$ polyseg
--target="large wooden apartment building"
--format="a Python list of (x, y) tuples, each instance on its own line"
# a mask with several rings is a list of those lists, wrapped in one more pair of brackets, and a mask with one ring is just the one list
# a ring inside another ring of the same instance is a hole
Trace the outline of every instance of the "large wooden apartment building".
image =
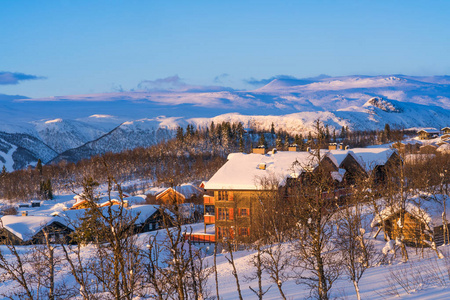
[(333, 195), (327, 195), (332, 199), (339, 199), (347, 194), (346, 185), (350, 184), (357, 173), (362, 173), (367, 175), (371, 172), (377, 172), (377, 178), (382, 179), (382, 175), (385, 165), (399, 161), (397, 151), (387, 148), (368, 148), (333, 150), (329, 151), (321, 150), (320, 165), (316, 155), (307, 151), (297, 151), (298, 147), (291, 147), (291, 151), (263, 151), (259, 148), (252, 154), (236, 153), (229, 154), (227, 161), (213, 176), (205, 185), (206, 194), (204, 198), (205, 213), (204, 217), (205, 225), (215, 224), (215, 235), (210, 240), (220, 241), (227, 237), (244, 241), (250, 241), (255, 224), (254, 219), (259, 197), (268, 190), (263, 181), (270, 179), (288, 192), (290, 184), (294, 183), (310, 172), (315, 172), (319, 166), (326, 169), (331, 178), (336, 182)]

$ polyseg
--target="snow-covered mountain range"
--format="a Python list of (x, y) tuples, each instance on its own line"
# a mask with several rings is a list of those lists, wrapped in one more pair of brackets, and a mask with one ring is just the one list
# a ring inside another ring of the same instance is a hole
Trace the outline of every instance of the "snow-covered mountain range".
[(295, 134), (309, 131), (316, 118), (337, 129), (347, 125), (352, 129), (381, 129), (386, 124), (406, 128), (434, 127), (439, 128), (450, 126), (450, 76), (417, 77), (401, 75), (387, 76), (354, 76), (334, 77), (322, 76), (315, 78), (298, 79), (285, 77), (275, 79), (266, 85), (251, 91), (239, 91), (228, 88), (214, 87), (186, 87), (182, 90), (150, 90), (67, 96), (33, 99), (17, 96), (2, 97), (0, 103), (0, 168), (3, 164), (10, 170), (32, 165), (40, 158), (43, 162), (58, 161), (62, 159), (75, 160), (79, 158), (110, 151), (116, 152), (140, 146), (148, 146), (173, 137), (176, 127), (191, 124), (195, 126), (206, 126), (212, 121), (243, 122), (245, 127), (268, 129), (273, 122), (279, 128)]

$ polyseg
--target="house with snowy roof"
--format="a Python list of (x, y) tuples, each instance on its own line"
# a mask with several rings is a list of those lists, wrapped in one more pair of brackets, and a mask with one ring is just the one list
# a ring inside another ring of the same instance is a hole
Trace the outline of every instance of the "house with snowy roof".
[(192, 184), (183, 184), (178, 186), (168, 188), (156, 195), (156, 200), (160, 203), (177, 203), (179, 204), (184, 203), (187, 201), (196, 200), (194, 199), (202, 196), (204, 191), (198, 187)]
[(34, 216), (30, 215), (26, 212), (22, 212), (22, 215), (7, 215), (2, 217), (0, 221), (0, 244), (12, 243), (17, 245), (40, 244), (45, 244), (45, 239), (44, 232), (48, 234), (49, 240), (52, 243), (66, 243), (70, 242), (70, 235), (74, 230), (73, 226), (63, 218), (56, 215), (54, 216)]
[[(205, 185), (205, 189), (209, 194), (204, 196), (205, 213), (205, 224), (215, 224), (215, 240), (219, 241), (226, 237), (232, 236), (242, 241), (250, 241), (253, 223), (252, 219), (257, 207), (258, 196), (263, 192), (272, 189), (263, 182), (269, 178), (280, 187), (287, 190), (290, 185), (306, 180), (308, 174), (315, 172), (320, 168), (330, 174), (330, 180), (335, 180), (338, 184), (342, 179), (337, 161), (330, 152), (321, 153), (319, 163), (318, 158), (313, 152), (281, 151), (272, 150), (266, 154), (257, 149), (256, 153), (247, 154), (243, 153), (233, 153), (229, 155), (227, 161), (212, 177)], [(334, 195), (328, 195), (334, 199)]]
[(417, 132), (420, 140), (426, 140), (435, 138), (439, 136), (440, 132), (439, 130), (433, 129), (422, 129)]
[[(109, 193), (103, 193), (95, 197), (95, 201), (97, 206), (104, 207), (114, 205), (128, 205), (129, 201), (128, 200), (120, 200), (121, 198), (125, 199), (126, 197), (131, 199), (136, 197), (130, 197), (129, 195), (125, 194), (120, 195), (120, 193), (116, 191), (112, 191)], [(88, 208), (92, 204), (88, 198), (82, 193), (74, 196), (75, 202), (70, 209), (74, 210), (75, 209), (84, 209)]]
[[(417, 247), (422, 246), (430, 246), (433, 242), (437, 247), (445, 243), (449, 243), (450, 234), (449, 229), (450, 217), (447, 213), (445, 208), (450, 204), (450, 198), (447, 196), (440, 195), (435, 199), (429, 199), (418, 197), (409, 200), (406, 204), (405, 209), (403, 229), (403, 240), (406, 245)], [(377, 235), (382, 229), (382, 221), (385, 225), (386, 233), (391, 240), (399, 238), (401, 225), (400, 220), (401, 206), (397, 204), (391, 206), (385, 207), (379, 214), (375, 216), (371, 223), (371, 227), (378, 227)]]
[(441, 129), (441, 132), (445, 135), (446, 134), (450, 134), (450, 127), (445, 127)]
[(335, 158), (340, 168), (345, 170), (344, 179), (347, 184), (355, 184), (355, 179), (361, 176), (367, 177), (372, 176), (372, 177), (376, 183), (380, 183), (385, 179), (387, 170), (391, 167), (395, 167), (401, 165), (401, 160), (398, 154), (397, 150), (384, 147), (378, 148), (357, 148), (341, 150), (331, 150), (330, 152)]

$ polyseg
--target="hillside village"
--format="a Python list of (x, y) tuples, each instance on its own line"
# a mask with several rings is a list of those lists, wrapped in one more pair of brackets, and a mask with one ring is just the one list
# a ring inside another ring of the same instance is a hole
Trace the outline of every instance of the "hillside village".
[[(365, 255), (365, 261), (356, 267), (361, 277), (349, 277), (357, 289), (355, 296), (359, 296), (359, 281), (366, 270), (368, 274), (377, 268), (393, 264), (397, 261), (414, 261), (424, 257), (446, 260), (450, 237), (446, 207), (449, 199), (449, 134), (447, 126), (442, 131), (420, 130), (417, 137), (389, 144), (359, 148), (352, 148), (338, 142), (331, 142), (321, 149), (312, 145), (303, 151), (296, 143), (282, 150), (261, 146), (252, 149), (251, 153), (231, 153), (224, 164), (207, 180), (164, 187), (152, 187), (140, 194), (123, 192), (121, 185), (114, 181), (100, 185), (89, 178), (77, 193), (57, 194), (53, 200), (32, 200), (11, 206), (5, 202), (1, 219), (0, 240), (0, 252), (6, 251), (11, 254), (0, 257), (4, 264), (21, 251), (21, 246), (31, 251), (38, 248), (46, 258), (51, 253), (65, 251), (86, 251), (103, 261), (102, 250), (95, 245), (110, 245), (112, 253), (119, 251), (119, 257), (133, 257), (138, 262), (155, 263), (153, 274), (174, 268), (158, 258), (159, 254), (181, 256), (184, 268), (195, 261), (216, 265), (203, 280), (199, 282), (212, 298), (217, 293), (217, 279), (234, 277), (239, 292), (232, 297), (234, 286), (227, 285), (223, 292), (232, 298), (257, 296), (258, 290), (241, 291), (243, 278), (250, 276), (249, 270), (259, 267), (249, 261), (250, 257), (262, 258), (260, 267), (266, 270), (252, 280), (263, 280), (266, 287), (277, 285), (269, 294), (269, 299), (301, 296), (308, 288), (295, 293), (292, 285), (308, 286), (318, 274), (314, 266), (318, 260), (325, 259), (323, 286), (312, 285), (310, 292), (323, 299), (336, 294), (333, 275), (341, 286), (348, 272), (336, 265), (345, 264), (347, 255)], [(49, 287), (36, 288), (13, 279), (22, 271), (9, 269), (7, 264), (0, 268), (7, 279), (5, 287), (14, 286), (45, 294)], [(153, 277), (145, 287), (130, 286), (134, 294), (145, 291), (151, 294), (170, 287), (169, 282), (159, 288), (157, 283), (164, 277)], [(291, 247), (296, 248), (296, 264), (273, 265), (267, 258), (294, 259), (286, 250)], [(155, 255), (154, 259), (128, 249), (138, 241)], [(62, 277), (75, 279), (78, 285), (77, 276), (94, 276), (99, 284), (103, 281), (86, 269), (79, 274), (74, 269)], [(299, 281), (293, 280), (299, 268), (313, 273), (313, 277)], [(184, 288), (191, 290), (194, 273), (183, 273), (180, 279), (188, 284)], [(340, 256), (332, 258), (323, 249), (335, 249)], [(347, 253), (348, 244), (357, 241), (354, 253)], [(82, 297), (97, 294), (93, 289), (84, 293), (74, 292)], [(120, 246), (114, 236), (120, 236), (126, 243)], [(86, 262), (67, 260), (72, 264), (81, 266)], [(0, 293), (7, 295), (10, 288), (0, 289)], [(236, 270), (227, 275), (228, 266)], [(142, 277), (149, 270), (140, 269)], [(200, 292), (190, 290), (189, 296)], [(243, 264), (247, 264), (249, 269), (243, 270)], [(403, 294), (396, 286), (398, 295)], [(238, 268), (242, 273), (236, 277)], [(337, 268), (334, 273), (326, 273)]]

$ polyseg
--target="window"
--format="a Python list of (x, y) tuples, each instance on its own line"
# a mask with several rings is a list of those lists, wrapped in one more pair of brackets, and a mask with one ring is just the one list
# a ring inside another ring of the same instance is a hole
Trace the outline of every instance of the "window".
[(226, 191), (218, 191), (218, 201), (228, 201), (228, 192)]
[(217, 237), (218, 239), (222, 239), (223, 237), (223, 227), (217, 227)]
[(233, 208), (218, 208), (217, 211), (217, 220), (232, 220), (234, 219)]
[(240, 211), (239, 216), (244, 217), (250, 216), (249, 215), (249, 209), (247, 208), (241, 208)]
[(240, 227), (239, 230), (239, 236), (249, 236), (249, 228), (247, 227)]
[(218, 213), (217, 219), (220, 220), (228, 220), (229, 218), (229, 212), (227, 208), (219, 208), (217, 209)]

